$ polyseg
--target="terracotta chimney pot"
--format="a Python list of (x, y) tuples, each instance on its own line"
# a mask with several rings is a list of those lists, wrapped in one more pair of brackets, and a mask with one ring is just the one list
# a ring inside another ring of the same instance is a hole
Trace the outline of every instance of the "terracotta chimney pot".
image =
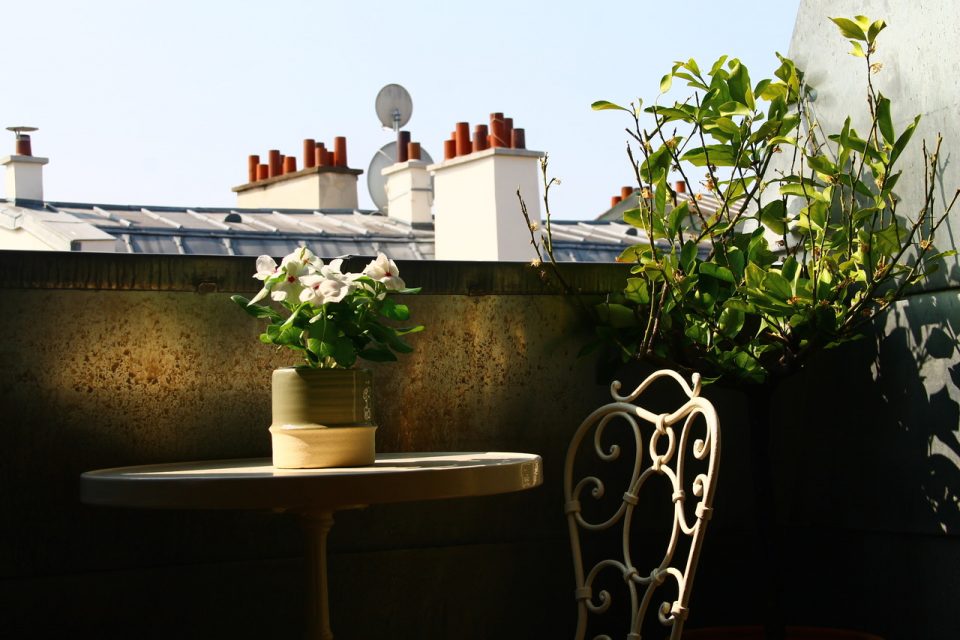
[(470, 138), (469, 123), (467, 122), (457, 122), (455, 130), (456, 154), (458, 156), (469, 155), (472, 151), (472, 146)]
[(28, 156), (32, 156), (32, 150), (31, 139), (28, 134), (18, 133), (15, 142), (15, 155)]
[(275, 177), (282, 174), (282, 164), (280, 151), (275, 149), (268, 152), (268, 157), (269, 177)]
[(483, 124), (479, 124), (475, 126), (472, 150), (475, 152), (482, 151), (489, 147), (488, 126)]
[(499, 112), (495, 112), (490, 114), (490, 132), (489, 147), (503, 147), (508, 146), (509, 141), (505, 136), (505, 125), (503, 113)]
[(409, 158), (409, 151), (408, 146), (411, 141), (411, 135), (409, 131), (399, 131), (397, 139), (397, 152), (396, 163), (406, 162)]
[(503, 134), (504, 146), (509, 146), (513, 149), (512, 142), (513, 122), (513, 118), (504, 118), (504, 129)]
[(295, 156), (288, 156), (284, 158), (284, 163), (283, 170), (284, 174), (288, 174), (297, 172), (297, 160)]
[(346, 137), (339, 136), (334, 138), (334, 151), (333, 164), (338, 167), (347, 167), (347, 144)]
[(626, 200), (632, 195), (635, 190), (632, 186), (622, 186), (621, 189), (621, 199)]
[(457, 156), (456, 147), (456, 141), (453, 139), (449, 139), (444, 141), (444, 160), (451, 160)]
[(614, 196), (612, 197), (611, 198), (611, 202), (610, 207), (611, 209), (615, 207), (622, 202), (622, 198), (619, 196)]
[(315, 152), (316, 144), (314, 139), (303, 139), (303, 165), (305, 169), (314, 167), (316, 164), (316, 157)]
[(268, 164), (259, 164), (257, 168), (257, 180), (267, 180), (270, 176), (270, 169)]
[(248, 182), (254, 182), (258, 180), (258, 168), (260, 165), (260, 159), (259, 155), (249, 155), (248, 158)]
[(685, 194), (687, 191), (686, 182), (682, 180), (675, 182), (675, 191), (680, 194)]
[(525, 134), (525, 130), (522, 128), (512, 129), (511, 144), (511, 148), (518, 149), (526, 149)]
[(409, 142), (407, 146), (407, 154), (409, 160), (421, 160), (421, 146), (419, 142)]

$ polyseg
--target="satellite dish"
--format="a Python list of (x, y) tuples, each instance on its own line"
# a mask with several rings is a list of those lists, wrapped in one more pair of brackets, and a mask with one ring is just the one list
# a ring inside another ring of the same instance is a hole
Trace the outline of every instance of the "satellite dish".
[[(386, 177), (381, 174), (382, 170), (396, 162), (397, 152), (397, 142), (392, 142), (381, 147), (371, 160), (367, 173), (368, 190), (372, 200), (380, 211), (388, 211), (388, 201), (385, 188)], [(421, 160), (431, 164), (433, 160), (427, 151), (421, 148)], [(431, 176), (431, 191), (433, 187), (433, 180)]]
[(388, 84), (381, 89), (376, 98), (375, 105), (377, 116), (384, 127), (396, 131), (410, 120), (412, 113), (412, 100), (408, 91), (399, 84)]

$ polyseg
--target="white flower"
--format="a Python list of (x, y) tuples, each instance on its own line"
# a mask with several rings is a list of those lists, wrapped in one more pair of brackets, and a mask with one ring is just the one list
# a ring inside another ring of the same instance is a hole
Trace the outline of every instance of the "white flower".
[(306, 247), (300, 247), (285, 257), (281, 264), (281, 268), (285, 267), (289, 264), (294, 263), (305, 266), (306, 270), (311, 272), (320, 270), (323, 265), (322, 261)]
[(273, 258), (267, 255), (261, 255), (256, 262), (257, 273), (253, 277), (262, 281), (277, 273), (277, 264)]
[(397, 291), (405, 288), (405, 283), (399, 276), (399, 271), (394, 261), (390, 259), (383, 253), (379, 253), (376, 259), (367, 265), (363, 271), (363, 274), (384, 284), (388, 290), (392, 290)]
[(253, 277), (264, 281), (264, 287), (248, 304), (253, 304), (260, 301), (269, 294), (272, 300), (279, 302), (295, 298), (299, 295), (303, 288), (299, 281), (300, 277), (318, 271), (324, 267), (323, 262), (308, 249), (301, 247), (284, 258), (278, 268), (274, 259), (266, 255), (260, 256), (257, 260), (257, 272)]
[[(304, 286), (299, 295), (301, 302), (308, 302), (318, 307), (329, 302), (341, 302), (352, 290), (354, 285), (341, 275), (338, 278), (330, 267), (323, 267), (329, 272), (325, 275), (311, 274), (300, 277), (300, 283)], [(314, 321), (321, 316), (316, 316), (310, 321)]]

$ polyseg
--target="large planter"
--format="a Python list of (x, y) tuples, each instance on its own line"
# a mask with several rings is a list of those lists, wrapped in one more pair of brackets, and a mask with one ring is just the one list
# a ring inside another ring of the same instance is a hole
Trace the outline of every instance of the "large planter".
[(284, 368), (273, 371), (272, 381), (272, 423), (270, 430), (272, 437), (273, 463), (276, 468), (320, 468), (371, 465), (375, 460), (375, 436), (376, 426), (373, 421), (372, 374), (369, 370), (335, 369)]

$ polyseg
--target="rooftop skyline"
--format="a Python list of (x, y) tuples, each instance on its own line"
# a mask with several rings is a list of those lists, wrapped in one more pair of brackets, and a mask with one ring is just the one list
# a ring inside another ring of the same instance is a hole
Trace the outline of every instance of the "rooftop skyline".
[[(3, 12), (7, 25), (0, 61), (5, 69), (5, 99), (0, 102), (0, 126), (36, 125), (33, 154), (51, 158), (45, 170), (44, 189), (47, 200), (147, 205), (234, 206), (232, 187), (246, 182), (247, 156), (275, 149), (299, 157), (302, 139), (347, 136), (349, 166), (364, 170), (358, 189), (361, 208), (374, 208), (366, 186), (367, 168), (378, 148), (394, 140), (393, 132), (382, 129), (374, 109), (374, 99), (384, 84), (401, 83), (413, 97), (413, 116), (405, 128), (437, 161), (443, 157), (443, 143), (457, 122), (486, 123), (491, 112), (502, 111), (526, 131), (528, 148), (550, 153), (550, 173), (563, 181), (551, 194), (552, 211), (562, 219), (591, 219), (603, 212), (622, 185), (632, 184), (632, 174), (624, 152), (626, 122), (615, 114), (591, 112), (590, 103), (600, 98), (624, 103), (641, 96), (647, 104), (656, 98), (660, 79), (675, 59), (693, 57), (708, 64), (724, 53), (743, 59), (756, 79), (769, 75), (776, 66), (775, 52), (787, 53), (798, 3), (730, 2), (721, 9), (699, 0), (671, 12), (623, 1), (586, 5), (490, 2), (479, 5), (369, 2), (358, 4), (287, 1), (270, 6), (246, 2), (192, 4), (181, 0), (135, 7), (111, 0), (79, 4), (51, 0), (5, 6)], [(14, 135), (4, 132), (0, 155), (12, 152)]]

